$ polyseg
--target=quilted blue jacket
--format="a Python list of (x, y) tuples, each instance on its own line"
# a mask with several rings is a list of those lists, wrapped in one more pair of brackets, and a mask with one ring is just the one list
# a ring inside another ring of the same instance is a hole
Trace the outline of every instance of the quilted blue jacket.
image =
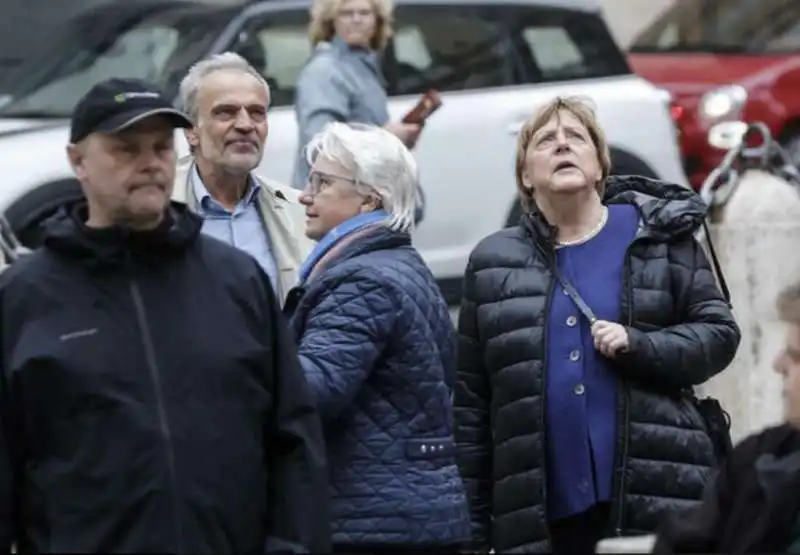
[(468, 541), (470, 530), (467, 502), (455, 458), (451, 385), (455, 369), (456, 335), (445, 303), (429, 269), (411, 244), (409, 235), (380, 227), (346, 246), (321, 273), (302, 288), (290, 292), (286, 308), (299, 344), (299, 355), (325, 425), (331, 492), (333, 543), (340, 545), (450, 545)]

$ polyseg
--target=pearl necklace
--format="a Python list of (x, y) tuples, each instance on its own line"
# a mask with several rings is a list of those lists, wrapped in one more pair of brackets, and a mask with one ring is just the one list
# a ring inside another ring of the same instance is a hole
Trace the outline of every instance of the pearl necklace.
[(603, 228), (607, 222), (608, 218), (608, 208), (604, 206), (603, 209), (600, 220), (596, 226), (586, 234), (576, 239), (568, 241), (563, 241), (556, 243), (556, 248), (559, 248), (568, 246), (572, 246), (584, 243), (596, 236)]

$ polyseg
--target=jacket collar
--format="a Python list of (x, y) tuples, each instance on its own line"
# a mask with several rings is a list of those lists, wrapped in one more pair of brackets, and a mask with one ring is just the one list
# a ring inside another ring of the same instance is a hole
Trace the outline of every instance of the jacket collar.
[[(675, 240), (690, 237), (700, 228), (707, 214), (708, 208), (698, 194), (689, 188), (680, 185), (639, 176), (608, 176), (606, 184), (606, 193), (603, 200), (603, 204), (630, 204), (635, 206), (640, 214), (641, 222), (638, 237), (648, 237), (661, 241)], [(535, 207), (522, 218), (522, 227), (542, 246), (552, 248), (558, 228), (549, 223), (539, 209)]]
[[(202, 211), (206, 208), (205, 204), (213, 199), (208, 191), (199, 174), (196, 164), (192, 164), (188, 176), (191, 192), (194, 196), (198, 206)], [(257, 197), (262, 185), (251, 176), (248, 179), (247, 189), (242, 200), (244, 204), (248, 206), (257, 201)]]
[(146, 231), (135, 231), (122, 227), (112, 227), (99, 229), (86, 227), (85, 223), (88, 217), (88, 209), (85, 199), (66, 205), (45, 223), (45, 233), (44, 246), (48, 249), (82, 262), (91, 269), (96, 269), (135, 264), (153, 264), (175, 253), (185, 250), (196, 241), (203, 221), (182, 204), (172, 203), (166, 210), (164, 219), (155, 229)]
[(349, 243), (335, 254), (337, 255), (327, 263), (326, 269), (330, 270), (339, 264), (356, 257), (371, 252), (395, 248), (411, 245), (411, 238), (408, 232), (396, 231), (382, 225), (378, 225), (368, 229), (364, 234), (359, 236), (357, 240)]
[[(279, 293), (281, 300), (297, 280), (297, 270), (313, 247), (313, 242), (304, 236), (304, 208), (297, 200), (297, 191), (291, 188), (251, 173), (254, 180), (259, 185), (258, 204), (259, 214), (269, 235), (276, 264), (278, 265), (280, 280)], [(193, 158), (189, 156), (181, 159), (178, 164), (172, 198), (176, 202), (186, 206), (193, 211), (197, 210), (196, 202), (189, 183), (189, 172), (193, 164)]]
[(634, 205), (640, 213), (642, 225), (641, 233), (660, 241), (678, 240), (690, 237), (701, 227), (708, 213), (708, 207), (698, 194), (690, 188), (669, 182), (652, 179), (641, 176), (612, 176), (608, 178), (604, 203), (609, 204), (625, 203)]
[(350, 47), (341, 37), (336, 36), (329, 42), (323, 42), (318, 44), (316, 52), (323, 52), (328, 51), (332, 52), (341, 59), (349, 60), (362, 64), (372, 73), (386, 86), (386, 82), (381, 69), (381, 62), (379, 53), (370, 49)]
[[(190, 193), (193, 193), (193, 189), (190, 185), (191, 174), (194, 170), (195, 165), (193, 156), (189, 155), (178, 160), (177, 165), (175, 181), (172, 196), (173, 201), (194, 206), (195, 204), (194, 199), (190, 197)], [(266, 180), (261, 179), (256, 175), (251, 172), (251, 178), (256, 189), (259, 198), (278, 205), (282, 202), (288, 201), (285, 194)]]

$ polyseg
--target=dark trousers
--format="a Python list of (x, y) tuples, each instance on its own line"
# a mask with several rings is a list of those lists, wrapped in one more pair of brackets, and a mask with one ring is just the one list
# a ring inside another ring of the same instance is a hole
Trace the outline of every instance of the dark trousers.
[(611, 503), (598, 503), (585, 512), (563, 518), (554, 520), (549, 523), (550, 538), (554, 554), (594, 554), (597, 542), (604, 538), (609, 523)]

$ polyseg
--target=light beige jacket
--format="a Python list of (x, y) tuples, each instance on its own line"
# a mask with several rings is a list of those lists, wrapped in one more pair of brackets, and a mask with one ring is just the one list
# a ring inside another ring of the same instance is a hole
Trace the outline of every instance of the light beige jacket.
[[(305, 236), (305, 209), (298, 201), (299, 191), (253, 174), (260, 187), (258, 198), (258, 208), (270, 238), (271, 248), (279, 274), (277, 295), (282, 305), (288, 292), (297, 282), (299, 269), (313, 248), (314, 242)], [(191, 175), (193, 159), (190, 155), (178, 160), (175, 184), (171, 200), (185, 204), (193, 211), (197, 211), (197, 202), (192, 188)]]

